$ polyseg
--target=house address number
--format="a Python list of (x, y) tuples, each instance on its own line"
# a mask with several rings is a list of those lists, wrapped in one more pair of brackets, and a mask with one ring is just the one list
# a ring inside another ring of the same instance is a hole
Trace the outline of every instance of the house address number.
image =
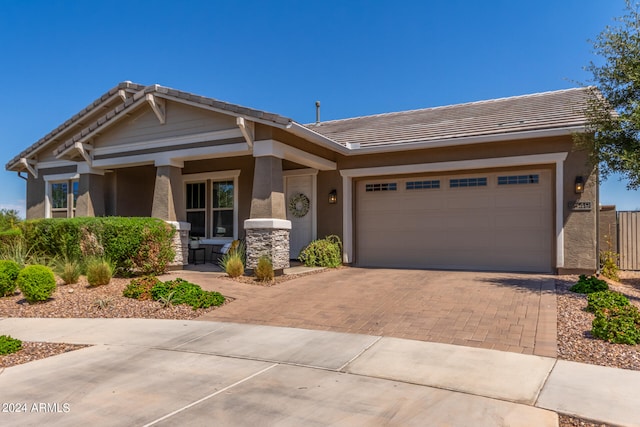
[(568, 202), (568, 207), (573, 211), (591, 211), (592, 207), (592, 202), (590, 201), (572, 201)]

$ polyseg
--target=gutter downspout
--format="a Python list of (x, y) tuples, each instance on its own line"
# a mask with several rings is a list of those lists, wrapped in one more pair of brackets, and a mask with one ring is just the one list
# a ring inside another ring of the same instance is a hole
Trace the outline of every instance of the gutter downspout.
[(28, 177), (25, 177), (20, 174), (23, 172), (19, 171), (17, 173), (18, 177), (26, 181), (28, 181)]

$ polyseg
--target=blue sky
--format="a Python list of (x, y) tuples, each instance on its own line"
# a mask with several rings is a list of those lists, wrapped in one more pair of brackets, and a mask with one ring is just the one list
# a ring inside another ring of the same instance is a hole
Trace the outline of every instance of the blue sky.
[[(321, 100), (323, 120), (421, 108), (575, 87), (590, 78), (583, 68), (591, 60), (597, 61), (589, 41), (624, 11), (624, 0), (462, 1), (237, 1), (58, 1), (0, 0), (0, 40), (2, 60), (0, 78), (3, 88), (0, 97), (0, 207), (24, 210), (25, 184), (15, 173), (3, 171), (5, 163), (119, 82), (129, 80), (144, 84), (159, 84), (288, 116), (303, 124), (315, 120), (315, 100)], [(613, 177), (602, 185), (601, 203), (617, 205), (620, 210), (640, 210), (640, 192), (626, 192), (625, 184)]]

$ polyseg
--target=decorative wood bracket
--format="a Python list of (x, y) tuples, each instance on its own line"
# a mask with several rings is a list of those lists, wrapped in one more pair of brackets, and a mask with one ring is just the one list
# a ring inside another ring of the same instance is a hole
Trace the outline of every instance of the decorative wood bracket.
[(146, 94), (146, 98), (145, 98), (151, 107), (161, 124), (165, 124), (166, 120), (166, 100), (157, 97), (152, 94)]
[(37, 162), (34, 160), (27, 160), (26, 158), (22, 158), (21, 157), (20, 162), (28, 171), (33, 177), (37, 179), (38, 177)]
[(237, 117), (236, 122), (249, 147), (252, 149), (255, 138), (255, 123), (251, 121), (247, 121), (242, 117)]
[(119, 91), (118, 89), (118, 94), (122, 100), (123, 102), (127, 100), (130, 96), (130, 94), (128, 97), (128, 93), (125, 90), (121, 89)]
[(86, 162), (87, 164), (91, 166), (93, 161), (93, 147), (91, 144), (87, 143), (81, 143), (77, 142), (73, 145), (78, 152), (83, 158)]

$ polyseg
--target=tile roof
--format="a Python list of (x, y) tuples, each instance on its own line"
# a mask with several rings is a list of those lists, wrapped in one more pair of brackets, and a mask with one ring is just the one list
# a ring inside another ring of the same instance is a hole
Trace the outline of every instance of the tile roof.
[(318, 126), (314, 123), (303, 126), (345, 146), (349, 144), (362, 148), (391, 146), (405, 143), (439, 141), (459, 138), (502, 134), (551, 129), (569, 128), (583, 126), (586, 122), (584, 111), (592, 88), (578, 88), (564, 90), (439, 107), (322, 122)]

